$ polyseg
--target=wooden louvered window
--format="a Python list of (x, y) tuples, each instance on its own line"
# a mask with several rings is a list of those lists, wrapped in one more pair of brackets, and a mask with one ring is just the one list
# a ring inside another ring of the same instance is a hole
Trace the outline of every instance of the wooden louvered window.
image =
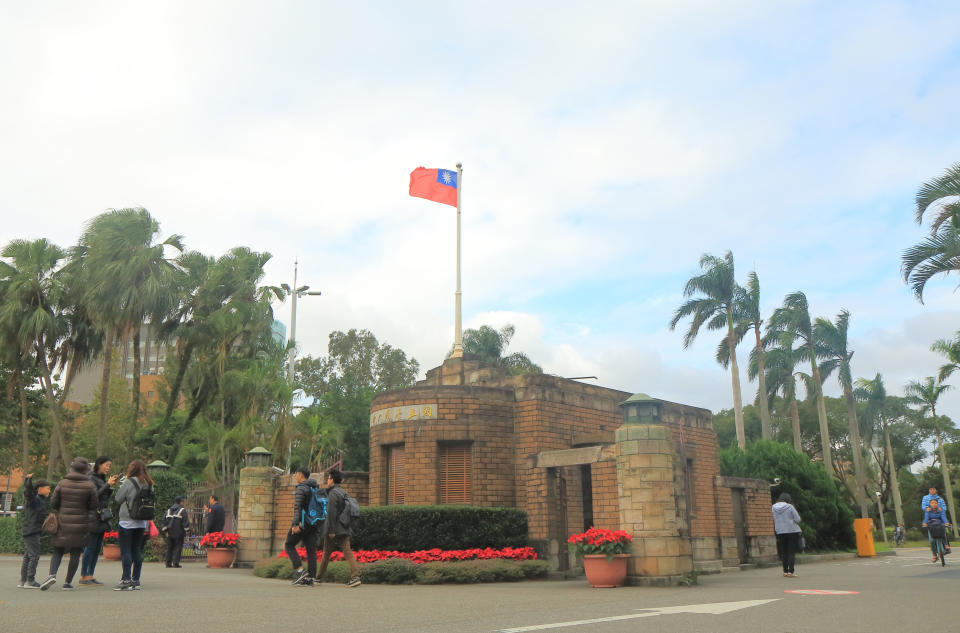
[(442, 443), (438, 445), (439, 461), (439, 504), (471, 504), (471, 443)]
[(401, 505), (404, 503), (405, 481), (405, 456), (403, 444), (398, 444), (385, 447), (386, 456), (387, 488), (386, 500), (388, 505)]

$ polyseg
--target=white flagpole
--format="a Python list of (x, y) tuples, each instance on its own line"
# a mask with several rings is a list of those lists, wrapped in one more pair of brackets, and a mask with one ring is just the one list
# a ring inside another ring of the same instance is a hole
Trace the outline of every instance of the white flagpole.
[(453, 352), (451, 357), (456, 358), (463, 357), (462, 332), (461, 303), (461, 205), (462, 179), (462, 164), (457, 162), (457, 179), (456, 183), (457, 187), (457, 246), (455, 308), (455, 339)]

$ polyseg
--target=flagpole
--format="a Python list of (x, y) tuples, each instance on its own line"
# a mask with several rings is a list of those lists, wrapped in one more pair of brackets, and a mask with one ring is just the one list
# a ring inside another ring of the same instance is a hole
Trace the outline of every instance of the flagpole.
[(455, 358), (463, 357), (462, 332), (461, 303), (461, 205), (462, 179), (462, 164), (457, 162), (457, 189), (457, 244), (455, 308), (455, 339), (453, 352), (451, 356)]

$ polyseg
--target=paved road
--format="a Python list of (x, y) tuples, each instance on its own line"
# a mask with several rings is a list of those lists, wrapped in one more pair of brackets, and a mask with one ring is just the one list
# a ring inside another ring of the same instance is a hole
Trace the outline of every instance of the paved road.
[[(337, 585), (295, 589), (286, 582), (254, 578), (248, 570), (212, 570), (195, 563), (177, 571), (146, 563), (141, 592), (115, 592), (105, 588), (82, 588), (66, 593), (57, 586), (46, 592), (15, 588), (20, 559), (0, 556), (0, 630), (4, 633), (50, 633), (109, 630), (131, 633), (167, 633), (171, 631), (215, 633), (330, 631), (447, 633), (451, 631), (489, 633), (519, 629), (576, 633), (632, 633), (643, 631), (661, 633), (799, 633), (833, 631), (848, 633), (899, 633), (919, 631), (956, 631), (960, 626), (960, 607), (956, 606), (960, 579), (960, 557), (945, 568), (932, 565), (924, 550), (901, 550), (897, 556), (811, 564), (800, 567), (797, 579), (784, 579), (778, 569), (761, 569), (702, 577), (699, 585), (689, 588), (643, 588), (591, 589), (584, 580), (455, 586), (399, 586), (365, 585), (351, 590)], [(98, 571), (103, 581), (119, 577), (118, 563), (101, 562)], [(789, 594), (787, 590), (832, 590), (860, 592), (846, 595)], [(755, 606), (716, 604), (742, 601)], [(558, 628), (543, 628), (552, 624), (568, 624)]]

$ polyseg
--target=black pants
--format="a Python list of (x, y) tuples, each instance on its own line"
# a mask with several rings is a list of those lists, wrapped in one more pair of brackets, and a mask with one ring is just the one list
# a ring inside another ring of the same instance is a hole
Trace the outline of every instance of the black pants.
[(795, 557), (798, 549), (800, 532), (793, 533), (777, 534), (778, 551), (782, 564), (784, 573), (794, 573), (795, 569)]
[(24, 545), (24, 554), (21, 569), (21, 581), (28, 582), (35, 582), (35, 576), (40, 556), (41, 548), (41, 535), (40, 533), (23, 537)]
[[(83, 547), (72, 547), (68, 549), (70, 555), (66, 579), (66, 583), (71, 583), (80, 564), (82, 555)], [(64, 554), (68, 548), (60, 547), (54, 547), (49, 570), (50, 576), (56, 576), (58, 570)]]
[(296, 550), (296, 545), (302, 541), (306, 550), (306, 559), (308, 571), (311, 578), (316, 577), (317, 558), (316, 554), (317, 548), (317, 543), (318, 529), (314, 527), (304, 528), (302, 526), (300, 532), (294, 533), (290, 531), (285, 541), (285, 550), (295, 570), (301, 568), (301, 560)]
[(183, 548), (184, 536), (172, 537), (174, 536), (167, 536), (166, 566), (179, 566)]

